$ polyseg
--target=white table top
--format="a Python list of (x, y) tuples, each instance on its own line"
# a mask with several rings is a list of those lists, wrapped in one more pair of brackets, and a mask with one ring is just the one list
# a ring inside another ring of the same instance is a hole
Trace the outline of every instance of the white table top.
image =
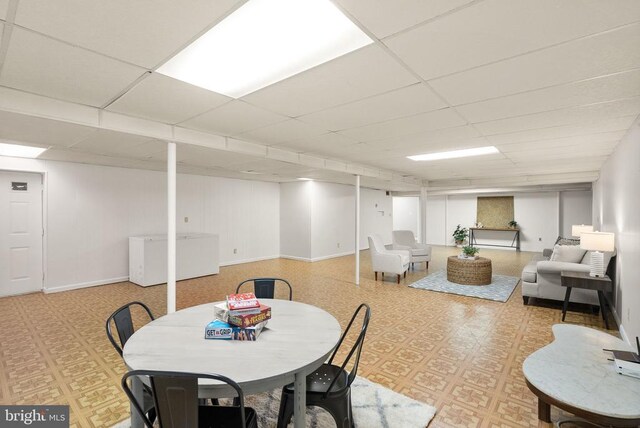
[(555, 338), (553, 342), (530, 355), (523, 363), (523, 373), (527, 380), (536, 388), (550, 397), (574, 407), (604, 416), (627, 419), (640, 418), (640, 380), (618, 374), (612, 361), (607, 360), (613, 356), (610, 352), (604, 352), (602, 348), (609, 349), (632, 350), (624, 341), (606, 333), (582, 326), (563, 324), (557, 324), (552, 327)]
[[(262, 303), (272, 307), (272, 318), (256, 341), (241, 341), (204, 339), (205, 326), (215, 318), (213, 308), (215, 302), (188, 308), (159, 318), (136, 331), (124, 346), (123, 355), (126, 364), (131, 369), (159, 370), (222, 374), (237, 382), (246, 394), (261, 392), (293, 382), (295, 372), (309, 373), (323, 363), (333, 350), (341, 334), (340, 324), (332, 315), (317, 307), (298, 302), (283, 300), (260, 299)], [(215, 397), (229, 394), (213, 381), (205, 381), (206, 396)], [(203, 387), (201, 382), (201, 397)]]

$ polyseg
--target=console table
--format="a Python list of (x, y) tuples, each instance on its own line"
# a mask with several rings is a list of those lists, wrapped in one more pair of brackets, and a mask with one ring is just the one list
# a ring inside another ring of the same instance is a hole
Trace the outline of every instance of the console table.
[[(469, 240), (470, 245), (478, 245), (498, 247), (515, 248), (519, 253), (520, 249), (520, 229), (504, 228), (492, 228), (484, 227), (482, 228), (469, 228), (470, 233)], [(477, 243), (476, 239), (476, 235), (478, 231), (487, 231), (508, 232), (513, 234), (511, 245), (485, 244)]]
[(632, 350), (627, 343), (609, 334), (593, 329), (577, 325), (555, 324), (552, 329), (555, 338), (552, 343), (536, 351), (526, 358), (523, 364), (523, 373), (528, 387), (538, 398), (538, 419), (544, 422), (550, 422), (550, 406), (552, 405), (594, 423), (619, 427), (637, 427), (640, 423), (640, 381), (634, 378), (618, 374), (613, 362), (609, 360), (611, 353), (602, 349)]

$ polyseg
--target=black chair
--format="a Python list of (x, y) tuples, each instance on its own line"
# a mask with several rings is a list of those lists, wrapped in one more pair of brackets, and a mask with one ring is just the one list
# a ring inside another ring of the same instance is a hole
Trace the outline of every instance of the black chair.
[[(257, 415), (253, 408), (244, 408), (244, 395), (239, 385), (232, 380), (221, 375), (158, 371), (136, 370), (125, 374), (122, 379), (122, 387), (134, 407), (148, 428), (153, 428), (153, 423), (146, 417), (142, 408), (129, 387), (127, 380), (133, 376), (148, 377), (155, 401), (160, 428), (189, 428), (204, 427), (229, 428), (233, 427), (250, 428), (258, 428)], [(211, 379), (223, 382), (231, 386), (235, 391), (239, 404), (238, 406), (207, 406), (199, 405), (198, 394), (198, 379)]]
[(275, 295), (275, 287), (276, 283), (283, 283), (287, 285), (289, 290), (289, 300), (292, 300), (292, 287), (288, 281), (280, 278), (251, 278), (253, 279), (248, 279), (240, 283), (236, 289), (236, 293), (240, 293), (240, 288), (246, 283), (253, 282), (254, 286), (254, 293), (257, 298), (262, 298), (273, 299)]
[[(306, 377), (306, 406), (318, 406), (328, 411), (333, 417), (338, 428), (352, 428), (354, 424), (351, 403), (351, 391), (350, 387), (356, 376), (358, 366), (362, 348), (370, 319), (370, 309), (368, 305), (363, 303), (357, 308), (339, 341), (330, 359), (318, 369)], [(333, 361), (352, 325), (362, 309), (365, 309), (362, 326), (353, 346), (349, 352), (341, 366), (334, 365)], [(285, 428), (290, 421), (294, 412), (294, 388), (293, 383), (283, 387), (277, 424), (277, 428)], [(355, 355), (353, 367), (350, 372), (346, 372), (346, 366)]]
[[(151, 321), (155, 319), (150, 309), (143, 302), (134, 301), (120, 307), (109, 316), (106, 322), (106, 332), (109, 340), (120, 356), (123, 356), (123, 347), (134, 332), (134, 327), (131, 312), (131, 307), (138, 306), (145, 310), (148, 316)], [(151, 390), (147, 387), (144, 388), (144, 401), (143, 406), (151, 422), (155, 421), (156, 415)], [(112, 332), (112, 322), (115, 326), (119, 340), (119, 344), (115, 339)]]

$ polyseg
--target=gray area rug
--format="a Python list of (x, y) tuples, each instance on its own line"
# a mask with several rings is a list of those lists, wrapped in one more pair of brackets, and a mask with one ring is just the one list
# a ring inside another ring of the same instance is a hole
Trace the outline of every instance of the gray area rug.
[[(352, 404), (355, 423), (355, 427), (362, 428), (380, 427), (385, 428), (424, 428), (435, 415), (436, 409), (433, 407), (400, 394), (358, 376), (352, 385)], [(246, 396), (246, 405), (255, 409), (259, 416), (258, 422), (261, 428), (276, 428), (281, 389), (277, 389), (267, 393)], [(316, 407), (309, 407), (307, 411), (307, 427), (318, 428), (332, 428), (337, 426), (330, 414), (324, 410)], [(127, 420), (115, 425), (115, 428), (129, 428), (131, 421)], [(293, 422), (288, 426), (293, 427)]]
[(409, 285), (409, 287), (426, 290), (435, 291), (472, 297), (502, 302), (506, 302), (509, 298), (521, 278), (501, 275), (493, 275), (491, 284), (482, 286), (466, 285), (459, 284), (448, 281), (446, 271), (442, 270), (429, 275), (414, 283)]

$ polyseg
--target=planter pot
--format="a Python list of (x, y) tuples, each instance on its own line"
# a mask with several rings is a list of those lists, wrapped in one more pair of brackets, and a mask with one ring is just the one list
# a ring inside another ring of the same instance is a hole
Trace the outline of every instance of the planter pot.
[(457, 257), (460, 259), (474, 260), (478, 259), (479, 256), (476, 255), (472, 256), (468, 256), (463, 253), (464, 254), (461, 254)]

